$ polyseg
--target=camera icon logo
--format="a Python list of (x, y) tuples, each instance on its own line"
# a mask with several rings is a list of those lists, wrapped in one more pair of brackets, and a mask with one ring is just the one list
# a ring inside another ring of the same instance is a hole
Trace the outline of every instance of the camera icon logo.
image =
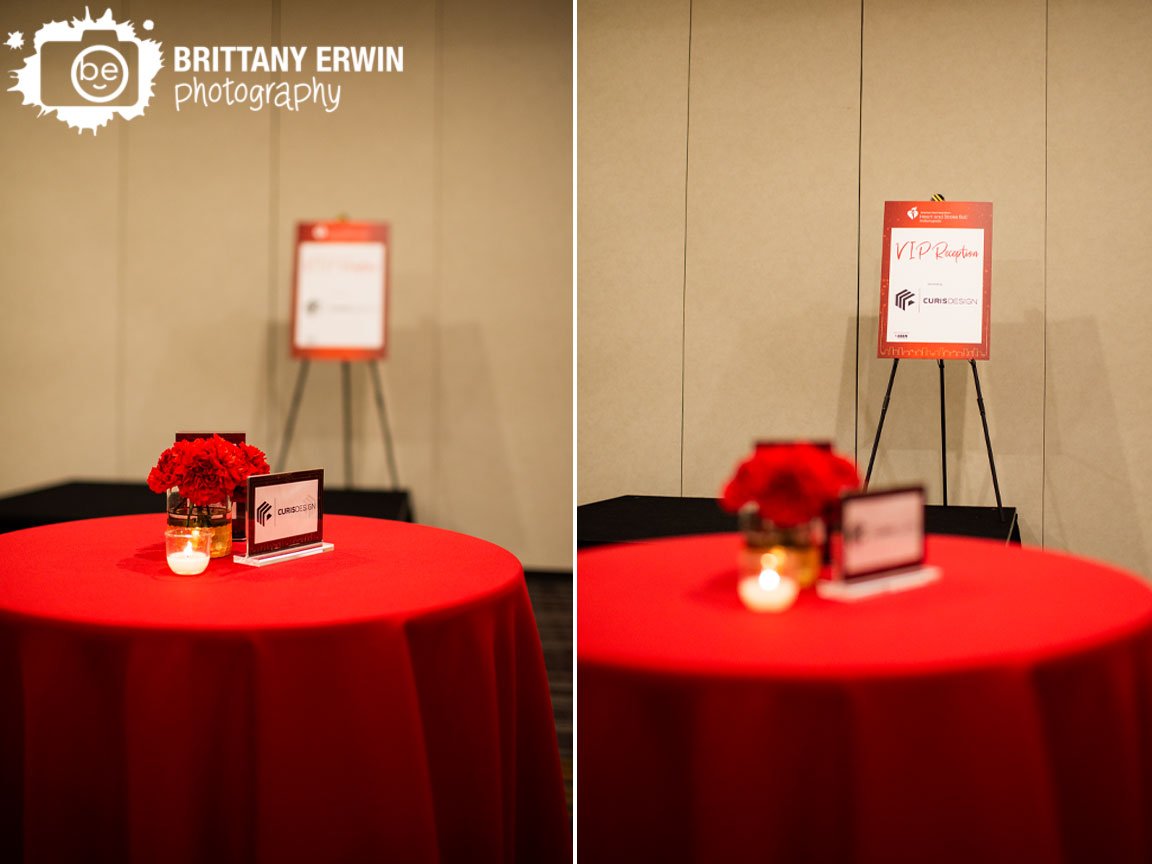
[(87, 30), (79, 42), (57, 41), (43, 43), (40, 49), (41, 67), (41, 100), (44, 105), (57, 107), (95, 105), (135, 105), (139, 98), (138, 67), (138, 48), (135, 41), (120, 39), (114, 30)]
[[(39, 106), (42, 115), (54, 113), (58, 119), (82, 132), (88, 128), (94, 133), (116, 117), (129, 120), (142, 115), (153, 96), (153, 80), (164, 63), (160, 42), (136, 37), (134, 25), (115, 21), (109, 9), (99, 19), (93, 19), (90, 12), (70, 22), (51, 22), (42, 26), (35, 35), (35, 53), (25, 58), (24, 67), (14, 72), (17, 84), (9, 89), (23, 95), (24, 103)], [(147, 31), (154, 26), (150, 19), (142, 24)]]

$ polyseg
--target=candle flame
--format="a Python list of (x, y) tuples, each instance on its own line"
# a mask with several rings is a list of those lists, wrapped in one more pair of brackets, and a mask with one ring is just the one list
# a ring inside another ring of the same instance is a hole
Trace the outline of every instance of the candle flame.
[(185, 557), (189, 557), (192, 553), (192, 544), (189, 540), (184, 548), (183, 553)]
[(760, 573), (758, 579), (760, 587), (766, 591), (774, 591), (780, 586), (781, 578), (778, 572), (774, 569), (766, 567)]

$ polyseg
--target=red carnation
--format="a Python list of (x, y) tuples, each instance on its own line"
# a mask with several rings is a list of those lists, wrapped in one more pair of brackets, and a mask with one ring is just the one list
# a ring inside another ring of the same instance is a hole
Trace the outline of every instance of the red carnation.
[(827, 507), (838, 499), (842, 491), (859, 486), (859, 478), (854, 465), (850, 461), (831, 452), (808, 444), (796, 444), (756, 448), (756, 452), (740, 464), (721, 495), (721, 505), (733, 513), (750, 503), (755, 503), (763, 517), (785, 527), (801, 524), (822, 515)]
[(182, 497), (187, 498), (193, 506), (202, 507), (226, 499), (253, 474), (268, 473), (269, 469), (265, 456), (259, 449), (245, 444), (233, 444), (214, 434), (211, 438), (179, 441), (163, 452), (148, 477), (148, 487), (159, 494), (175, 486)]
[(151, 469), (147, 479), (147, 484), (152, 492), (161, 493), (179, 484), (182, 473), (182, 463), (174, 448), (169, 448), (162, 453), (156, 466)]
[(246, 461), (247, 467), (247, 472), (245, 479), (249, 476), (260, 475), (266, 474), (270, 472), (270, 467), (267, 461), (265, 453), (257, 447), (244, 443), (240, 443), (239, 446)]
[(235, 486), (231, 470), (226, 459), (222, 459), (219, 450), (212, 439), (197, 439), (188, 443), (185, 472), (179, 487), (180, 494), (188, 499), (195, 506), (205, 506), (214, 502), (221, 501), (229, 495)]
[(829, 452), (826, 467), (829, 490), (837, 498), (842, 492), (856, 489), (861, 486), (861, 480), (855, 463), (845, 457)]

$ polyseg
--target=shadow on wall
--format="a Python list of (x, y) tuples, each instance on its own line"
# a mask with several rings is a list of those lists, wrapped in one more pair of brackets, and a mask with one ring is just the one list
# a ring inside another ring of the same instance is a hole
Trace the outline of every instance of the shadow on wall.
[[(378, 364), (400, 487), (423, 499), (430, 495), (430, 467), (434, 452), (432, 429), (436, 394), (435, 379), (436, 328), (429, 319), (414, 327), (393, 327), (389, 333), (389, 357)], [(285, 468), (290, 469), (322, 464), (327, 469), (326, 482), (333, 486), (345, 486), (343, 466), (343, 407), (340, 363), (332, 361), (313, 361), (309, 367)], [(392, 484), (372, 380), (366, 363), (356, 362), (351, 367), (353, 463), (355, 485), (361, 488), (391, 488)], [(265, 392), (259, 395), (265, 406), (263, 439), (274, 469), (278, 471), (287, 420), (301, 362), (290, 355), (289, 322), (271, 322), (267, 328)], [(422, 517), (429, 515), (424, 506), (418, 511)]]
[[(311, 361), (303, 379), (299, 405), (287, 450), (283, 447), (292, 400), (300, 379), (303, 361), (291, 357), (290, 323), (281, 321), (269, 324), (269, 353), (269, 434), (266, 440), (268, 457), (273, 471), (296, 470), (319, 467), (325, 469), (325, 485), (331, 487), (347, 485), (343, 464), (343, 425), (340, 364), (332, 361)], [(359, 407), (354, 393), (352, 402), (354, 418)], [(360, 448), (353, 433), (353, 458)]]
[(272, 320), (265, 327), (266, 339), (262, 371), (254, 382), (257, 392), (253, 395), (254, 403), (261, 407), (260, 415), (262, 441), (270, 462), (277, 456), (290, 397), (290, 382), (283, 388), (278, 385), (278, 371), (293, 366), (286, 347), (289, 343), (289, 322)]
[[(865, 443), (865, 434), (862, 426), (858, 428), (856, 422), (859, 411), (857, 401), (858, 397), (857, 364), (858, 348), (855, 316), (848, 316), (845, 320), (845, 334), (843, 340), (842, 372), (838, 398), (835, 425), (835, 439), (839, 449), (844, 453), (853, 457), (857, 463), (862, 477), (866, 467), (870, 437)], [(856, 452), (852, 453), (853, 442), (855, 442)]]
[[(924, 481), (931, 501), (943, 497), (940, 485), (940, 418), (939, 373), (936, 360), (903, 360), (898, 368), (873, 471), (873, 482), (886, 484)], [(982, 435), (979, 442), (968, 442), (969, 412), (977, 413), (975, 390), (969, 365), (965, 360), (945, 362), (945, 407), (947, 418), (947, 445), (950, 503), (973, 503), (986, 497), (989, 503), (995, 503), (989, 476), (986, 489), (964, 490), (964, 473), (957, 471), (959, 455), (971, 447), (984, 451)], [(859, 452), (862, 473), (866, 469), (882, 408), (884, 395), (892, 369), (892, 359), (876, 357), (878, 317), (861, 317), (861, 366)], [(910, 476), (908, 461), (910, 452), (918, 454)], [(992, 442), (996, 452), (1005, 448), (998, 437)], [(1014, 326), (997, 324), (998, 336)], [(989, 474), (985, 456), (984, 473)]]
[[(939, 478), (939, 377), (936, 362), (904, 360), (897, 372), (873, 471), (873, 480), (879, 485), (912, 482), (935, 482), (927, 477), (911, 480), (897, 452), (926, 451), (934, 462), (934, 479)], [(846, 318), (841, 380), (836, 421), (836, 439), (844, 449), (855, 439), (855, 458), (862, 478), (866, 473), (892, 365), (891, 359), (876, 357), (878, 318), (861, 317), (858, 348), (855, 316)], [(968, 362), (945, 363), (945, 382), (948, 442), (950, 498), (965, 494), (963, 477), (953, 464), (967, 446), (968, 411), (977, 412), (975, 390)], [(989, 474), (984, 485), (969, 491), (974, 499), (995, 502)], [(1017, 441), (1001, 441), (998, 436), (993, 443), (995, 451), (1017, 449)], [(972, 446), (984, 451), (982, 429)], [(1011, 330), (1013, 325), (998, 325), (1003, 333)], [(987, 380), (981, 379), (987, 402)], [(981, 368), (982, 377), (988, 375), (986, 368)], [(861, 382), (857, 393), (857, 373)]]
[[(1042, 343), (1044, 329), (1040, 311), (1028, 312), (1018, 321), (996, 321), (991, 360), (977, 362), (1003, 502), (1020, 509), (1021, 527), (1026, 542), (1041, 543), (1042, 513), (1041, 486), (1044, 411)], [(874, 485), (924, 482), (930, 503), (941, 503), (939, 370), (935, 360), (906, 360), (899, 365), (872, 476)], [(995, 499), (971, 368), (967, 361), (945, 361), (945, 373), (949, 504), (993, 506)], [(878, 318), (861, 318), (860, 389), (858, 456), (862, 472), (866, 470), (893, 361), (876, 357)]]
[[(498, 404), (491, 361), (481, 328), (474, 324), (457, 324), (442, 327), (439, 419), (433, 431), (437, 441), (434, 497), (440, 526), (468, 533), (510, 549), (524, 549), (528, 544), (527, 521), (512, 478), (516, 461), (512, 458), (509, 431), (518, 421), (511, 411)], [(550, 452), (539, 443), (525, 448), (529, 453)]]
[(1048, 345), (1061, 347), (1048, 353), (1048, 431), (1046, 443), (1045, 545), (1089, 557), (1100, 559), (1148, 576), (1152, 574), (1129, 463), (1119, 425), (1121, 421), (1109, 383), (1112, 373), (1105, 361), (1098, 324), (1094, 319), (1079, 318), (1048, 323)]
[[(851, 455), (853, 436), (853, 407), (855, 403), (855, 326), (849, 318), (841, 370), (836, 374), (834, 324), (818, 330), (780, 313), (771, 320), (730, 312), (715, 322), (724, 328), (722, 339), (689, 330), (688, 378), (684, 401), (686, 416), (683, 446), (684, 496), (714, 498), (757, 440), (833, 440), (837, 449)], [(778, 330), (792, 331), (785, 339), (774, 339), (774, 332)], [(633, 421), (632, 415), (614, 418), (623, 425)], [(667, 434), (680, 431), (669, 424), (663, 427)], [(804, 327), (803, 339), (797, 339), (797, 327)], [(652, 444), (664, 448), (667, 439)], [(642, 401), (635, 410), (643, 411)]]
[[(935, 359), (904, 359), (897, 374), (872, 477), (891, 476), (901, 467), (890, 460), (890, 453), (919, 451), (932, 454), (935, 461), (934, 482), (939, 481), (940, 429), (940, 373)], [(992, 480), (985, 455), (984, 434), (976, 399), (976, 387), (968, 361), (945, 361), (945, 409), (947, 413), (949, 500), (956, 497), (955, 503), (994, 503)], [(1006, 389), (1040, 388), (1041, 379), (1029, 380), (1029, 370), (1016, 365), (1006, 349), (996, 350), (996, 344), (1019, 344), (1044, 330), (1038, 312), (1021, 321), (997, 321), (991, 360), (977, 362), (998, 470), (1001, 456), (1033, 452), (1042, 431), (1038, 425), (1011, 422), (1014, 417), (997, 417), (992, 402), (998, 381)], [(861, 318), (861, 426), (859, 430), (859, 456), (866, 467), (892, 365), (890, 359), (876, 357), (878, 318)], [(979, 482), (965, 489), (960, 457), (980, 456)], [(1005, 489), (1005, 478), (1001, 477), (1001, 487)]]

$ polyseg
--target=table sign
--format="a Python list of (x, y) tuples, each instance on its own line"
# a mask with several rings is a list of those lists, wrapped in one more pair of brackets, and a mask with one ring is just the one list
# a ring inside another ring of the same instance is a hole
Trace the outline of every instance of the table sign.
[(841, 510), (841, 532), (834, 548), (832, 580), (819, 583), (817, 587), (821, 596), (839, 600), (853, 600), (877, 594), (908, 589), (935, 581), (939, 576), (938, 568), (924, 566), (925, 549), (924, 512), (925, 496), (923, 486), (880, 491), (852, 493), (843, 496)]
[(381, 359), (386, 355), (389, 255), (389, 226), (385, 223), (332, 221), (299, 223), (297, 229), (292, 317), (292, 353), (296, 358), (351, 360)]
[(323, 541), (323, 469), (252, 476), (248, 479), (247, 554), (234, 556), (234, 562), (257, 567), (333, 550), (334, 545)]
[(992, 231), (992, 204), (987, 202), (885, 201), (880, 300), (878, 357), (983, 360), (989, 359)]

